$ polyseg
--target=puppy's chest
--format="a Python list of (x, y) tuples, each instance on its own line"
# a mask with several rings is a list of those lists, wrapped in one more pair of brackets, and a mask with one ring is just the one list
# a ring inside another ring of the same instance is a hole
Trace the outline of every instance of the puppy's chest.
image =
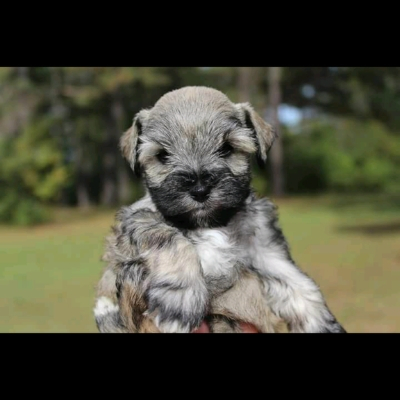
[(226, 289), (231, 286), (238, 276), (238, 271), (243, 268), (246, 262), (246, 254), (245, 249), (230, 236), (229, 232), (217, 229), (202, 229), (194, 232), (189, 236), (197, 249), (205, 279), (211, 289), (216, 292)]

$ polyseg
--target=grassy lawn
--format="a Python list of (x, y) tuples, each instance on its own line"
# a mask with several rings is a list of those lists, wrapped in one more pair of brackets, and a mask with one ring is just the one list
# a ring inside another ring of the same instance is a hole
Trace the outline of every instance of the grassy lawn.
[[(279, 206), (282, 226), (291, 246), (293, 258), (320, 286), (332, 311), (349, 332), (400, 332), (400, 202), (392, 202), (382, 199), (359, 196), (345, 199), (335, 199), (331, 197), (287, 199), (276, 201)], [(105, 235), (109, 232), (114, 213), (95, 211), (84, 213), (73, 210), (57, 210), (55, 222), (35, 228), (20, 228), (0, 227), (0, 332), (97, 332), (91, 312), (94, 300), (94, 287), (102, 271), (101, 257)]]

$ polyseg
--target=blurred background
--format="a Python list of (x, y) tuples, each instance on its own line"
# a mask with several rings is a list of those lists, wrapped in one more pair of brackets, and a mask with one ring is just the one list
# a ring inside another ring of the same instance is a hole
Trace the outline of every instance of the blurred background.
[(42, 67), (0, 67), (0, 332), (96, 332), (92, 311), (95, 285), (104, 267), (100, 258), (118, 206), (135, 201), (143, 194), (142, 186), (120, 155), (118, 141), (123, 131), (130, 127), (134, 114), (142, 108), (151, 107), (165, 92), (188, 85), (210, 86), (225, 92), (233, 102), (251, 102), (259, 114), (276, 126), (280, 135), (269, 154), (269, 163), (264, 170), (254, 165), (254, 186), (259, 195), (271, 197), (279, 207), (282, 227), (291, 247), (293, 258), (320, 286), (332, 311), (349, 332), (400, 332), (400, 68), (395, 67)]

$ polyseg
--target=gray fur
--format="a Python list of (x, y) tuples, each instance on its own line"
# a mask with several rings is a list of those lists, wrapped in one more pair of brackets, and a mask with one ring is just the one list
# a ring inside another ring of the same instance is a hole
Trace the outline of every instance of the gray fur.
[[(328, 308), (318, 286), (296, 266), (290, 255), (289, 248), (278, 224), (275, 206), (267, 199), (257, 200), (251, 190), (250, 156), (255, 155), (265, 161), (275, 136), (271, 126), (261, 119), (248, 103), (233, 104), (222, 93), (210, 88), (198, 87), (186, 87), (166, 94), (149, 110), (143, 110), (136, 115), (132, 126), (121, 138), (122, 152), (133, 168), (141, 170), (147, 189), (144, 199), (119, 211), (113, 233), (109, 238), (104, 260), (109, 263), (98, 286), (98, 301), (95, 310), (96, 322), (101, 332), (191, 332), (207, 317), (214, 332), (238, 332), (238, 321), (252, 323), (262, 332), (279, 332), (283, 320), (290, 332), (345, 332)], [(104, 299), (111, 299), (114, 308)]]

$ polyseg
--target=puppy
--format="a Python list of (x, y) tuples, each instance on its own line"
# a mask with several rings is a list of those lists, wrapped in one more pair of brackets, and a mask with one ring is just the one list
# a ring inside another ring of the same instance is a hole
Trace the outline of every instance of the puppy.
[(169, 332), (190, 333), (204, 320), (208, 321), (211, 332), (239, 332), (239, 321), (251, 323), (261, 332), (346, 332), (329, 310), (316, 283), (298, 268), (291, 257), (287, 243), (279, 225), (275, 206), (268, 199), (257, 199), (250, 187), (251, 178), (250, 157), (255, 154), (263, 163), (274, 140), (274, 130), (246, 103), (234, 104), (221, 92), (207, 87), (187, 87), (167, 93), (152, 108), (140, 111), (135, 117), (132, 126), (121, 138), (121, 149), (132, 168), (143, 176), (147, 192), (144, 198), (118, 212), (112, 234), (109, 238), (104, 259), (108, 264), (98, 285), (94, 316), (100, 332)]

